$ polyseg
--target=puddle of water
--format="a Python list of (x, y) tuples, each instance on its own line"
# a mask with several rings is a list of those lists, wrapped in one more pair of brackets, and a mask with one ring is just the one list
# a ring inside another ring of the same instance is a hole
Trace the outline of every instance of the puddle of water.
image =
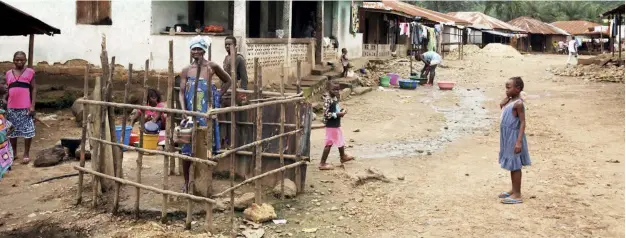
[[(429, 152), (437, 152), (444, 148), (449, 143), (475, 131), (482, 131), (490, 126), (494, 119), (488, 117), (487, 110), (482, 108), (483, 103), (486, 99), (485, 95), (479, 90), (467, 90), (463, 88), (457, 88), (452, 91), (443, 91), (435, 90), (429, 95), (430, 99), (421, 100), (421, 103), (428, 103), (435, 111), (444, 115), (445, 119), (444, 127), (440, 129), (439, 137), (412, 140), (396, 141), (392, 143), (362, 146), (357, 146), (353, 151), (358, 152), (357, 156), (360, 158), (384, 158), (404, 156), (412, 156), (423, 155)], [(454, 107), (438, 107), (432, 104), (450, 93), (455, 93), (459, 101)]]

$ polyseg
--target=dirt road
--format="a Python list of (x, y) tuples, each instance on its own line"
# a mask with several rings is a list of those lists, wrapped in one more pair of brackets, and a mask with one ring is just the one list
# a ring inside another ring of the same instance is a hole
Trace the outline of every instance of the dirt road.
[[(317, 159), (309, 167), (306, 193), (293, 200), (274, 203), (278, 216), (289, 221), (286, 225), (264, 224), (266, 237), (565, 237), (624, 237), (624, 84), (592, 83), (571, 77), (552, 76), (547, 67), (564, 64), (566, 56), (530, 55), (519, 58), (478, 58), (461, 61), (447, 60), (437, 73), (437, 79), (458, 82), (454, 91), (420, 88), (414, 91), (377, 91), (343, 102), (349, 113), (341, 123), (349, 146), (348, 151), (359, 159), (346, 165), (344, 169), (323, 172), (316, 169)], [(75, 189), (75, 179), (62, 180), (35, 187), (26, 183), (47, 175), (72, 171), (69, 164), (64, 164), (37, 175), (42, 170), (17, 165), (13, 174), (0, 183), (0, 202), (4, 203), (0, 220), (0, 236), (17, 236), (47, 229), (71, 237), (93, 236), (100, 237), (203, 236), (194, 232), (182, 232), (182, 218), (166, 226), (158, 225), (154, 216), (134, 223), (128, 218), (95, 213), (88, 207), (75, 208), (71, 205)], [(499, 168), (497, 157), (499, 147), (498, 120), (500, 111), (497, 105), (504, 93), (504, 82), (510, 76), (523, 76), (529, 100), (527, 104), (527, 133), (533, 165), (524, 170), (522, 188), (524, 205), (502, 205), (496, 196), (510, 187), (510, 180), (507, 172)], [(376, 181), (353, 187), (354, 177), (371, 167), (381, 170), (392, 182), (387, 183)], [(312, 133), (312, 158), (320, 158), (322, 149), (323, 129)], [(330, 156), (330, 162), (339, 163), (335, 149)], [(37, 227), (44, 221), (55, 223), (47, 228)], [(223, 216), (218, 215), (217, 222), (226, 223)], [(195, 219), (202, 224), (202, 216)]]

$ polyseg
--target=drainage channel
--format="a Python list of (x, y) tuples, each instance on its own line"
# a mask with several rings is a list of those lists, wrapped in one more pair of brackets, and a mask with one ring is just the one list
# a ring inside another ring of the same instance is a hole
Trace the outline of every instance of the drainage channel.
[[(476, 131), (483, 131), (490, 126), (493, 120), (487, 117), (487, 110), (482, 107), (483, 103), (486, 99), (485, 95), (479, 90), (469, 90), (462, 88), (455, 88), (455, 91), (445, 91), (433, 90), (432, 94), (430, 99), (423, 100), (418, 103), (428, 103), (435, 111), (444, 115), (445, 119), (445, 124), (436, 138), (425, 138), (413, 140), (396, 141), (383, 144), (358, 146), (351, 151), (358, 151), (358, 158), (374, 159), (375, 158), (385, 158), (405, 156), (417, 156), (440, 151), (449, 143), (466, 135), (472, 134)], [(432, 104), (449, 93), (454, 93), (459, 98), (459, 102), (453, 107), (438, 107)]]

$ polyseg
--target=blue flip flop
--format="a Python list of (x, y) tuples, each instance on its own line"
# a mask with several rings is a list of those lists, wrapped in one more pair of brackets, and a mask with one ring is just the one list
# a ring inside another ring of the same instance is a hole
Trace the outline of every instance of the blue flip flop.
[(499, 196), (498, 194), (498, 198), (505, 199), (503, 198), (507, 198), (512, 195), (507, 192), (502, 192)]
[(524, 202), (520, 199), (515, 199), (508, 197), (502, 200), (503, 205), (504, 204), (520, 204)]

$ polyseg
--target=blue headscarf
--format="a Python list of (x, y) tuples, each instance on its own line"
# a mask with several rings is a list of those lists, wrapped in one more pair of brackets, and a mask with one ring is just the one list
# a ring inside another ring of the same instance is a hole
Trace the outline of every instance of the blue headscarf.
[(207, 37), (205, 37), (198, 35), (191, 39), (190, 44), (189, 42), (190, 48), (191, 49), (196, 48), (200, 48), (204, 50), (205, 52), (208, 51), (208, 47), (210, 46), (211, 42)]

